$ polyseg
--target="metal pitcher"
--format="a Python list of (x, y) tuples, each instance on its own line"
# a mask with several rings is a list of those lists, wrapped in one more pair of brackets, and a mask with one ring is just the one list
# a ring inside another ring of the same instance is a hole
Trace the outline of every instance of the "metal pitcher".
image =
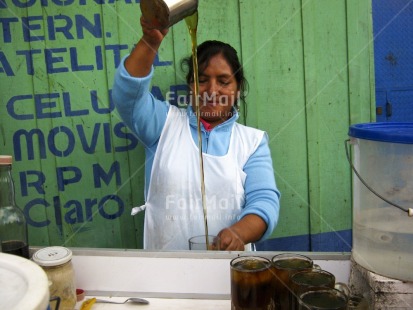
[(142, 14), (146, 20), (156, 28), (161, 29), (168, 28), (187, 17), (193, 15), (197, 11), (198, 7), (198, 0), (140, 0), (140, 6)]

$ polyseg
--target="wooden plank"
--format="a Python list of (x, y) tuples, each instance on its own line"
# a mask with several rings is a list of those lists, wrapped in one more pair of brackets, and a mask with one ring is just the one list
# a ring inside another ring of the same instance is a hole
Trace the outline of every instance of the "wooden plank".
[[(115, 109), (110, 113), (111, 135), (114, 142), (111, 162), (118, 164), (119, 170), (121, 177), (121, 182), (111, 187), (111, 191), (121, 198), (124, 210), (121, 216), (116, 220), (109, 221), (115, 225), (114, 232), (117, 236), (118, 241), (115, 247), (132, 248), (142, 248), (142, 234), (136, 234), (137, 227), (144, 225), (138, 219), (131, 216), (130, 211), (133, 206), (143, 204), (143, 193), (133, 189), (143, 187), (142, 179), (143, 181), (144, 169), (140, 167), (144, 161), (144, 157), (139, 150), (141, 148), (137, 143), (137, 139), (124, 138), (120, 138), (117, 128), (121, 128), (122, 132), (127, 132), (130, 136), (130, 132), (122, 125), (123, 123)], [(104, 54), (105, 64), (106, 64), (108, 59), (110, 64), (115, 53), (105, 47), (117, 46), (121, 47), (120, 52), (120, 59), (129, 53), (140, 36), (139, 18), (137, 13), (139, 10), (137, 5), (130, 6), (123, 2), (116, 2), (111, 4), (107, 4), (101, 7), (102, 13), (102, 19), (105, 36), (101, 43), (102, 48), (106, 51)], [(105, 66), (105, 70), (108, 87), (111, 90), (117, 65), (106, 65)], [(110, 96), (106, 102), (112, 107), (113, 103), (109, 102)], [(109, 235), (109, 240), (114, 239)], [(135, 180), (138, 180), (138, 186)]]
[(309, 182), (310, 188), (310, 208), (311, 234), (333, 231), (337, 231), (351, 228), (351, 196), (350, 175), (344, 152), (344, 144), (349, 123), (348, 117), (349, 105), (348, 91), (347, 52), (347, 40), (346, 25), (347, 21), (345, 1), (339, 0), (331, 1), (307, 1), (303, 6), (304, 49), (305, 67), (308, 140)]
[(374, 122), (376, 114), (374, 72), (374, 50), (372, 12), (372, 4), (371, 0), (364, 1), (350, 0), (347, 3), (348, 55), (349, 61), (348, 65), (350, 80), (349, 78), (350, 120), (350, 124), (369, 122)]
[(248, 97), (248, 107), (247, 124), (268, 131), (277, 184), (282, 194), (279, 224), (273, 236), (278, 237), (308, 234), (309, 227), (308, 212), (308, 191), (306, 149), (306, 137), (304, 95), (302, 30), (300, 7), (300, 1), (278, 1), (269, 0), (260, 2), (258, 6), (256, 1), (240, 1), (242, 46), (242, 51), (245, 70), (249, 78), (250, 90)]
[[(57, 182), (55, 182), (56, 172), (54, 159), (49, 152), (50, 144), (47, 138), (53, 128), (51, 116), (51, 112), (55, 112), (56, 99), (60, 95), (50, 95), (50, 88), (52, 81), (49, 83), (45, 58), (45, 53), (47, 36), (43, 21), (42, 23), (37, 22), (39, 29), (29, 34), (30, 38), (24, 41), (30, 41), (30, 50), (34, 50), (32, 59), (34, 71), (32, 76), (30, 75), (33, 94), (36, 98), (32, 97), (26, 102), (27, 106), (32, 107), (33, 111), (34, 123), (30, 124), (32, 128), (27, 128), (28, 131), (37, 130), (38, 136), (33, 139), (33, 147), (36, 151), (34, 157), (30, 157), (29, 153), (22, 157), (22, 162), (31, 163), (35, 163), (36, 170), (44, 179), (44, 181), (36, 175), (31, 175), (30, 181), (39, 185), (41, 184), (41, 189), (37, 186), (30, 188), (29, 196), (25, 197), (21, 206), (25, 208), (28, 204), (32, 206), (28, 214), (30, 220), (36, 221), (29, 226), (29, 244), (34, 244), (31, 237), (34, 230), (30, 228), (36, 227), (36, 235), (41, 236), (39, 241), (48, 243), (53, 242), (56, 244), (62, 243), (63, 226), (57, 224), (61, 218), (55, 211), (57, 187)], [(39, 19), (43, 14), (40, 3), (27, 9), (27, 11), (21, 11), (22, 16), (31, 16), (35, 19)], [(29, 141), (21, 143), (22, 148), (27, 148), (28, 152), (31, 147)], [(14, 130), (18, 129), (25, 125), (23, 121), (17, 121)], [(12, 92), (16, 95), (22, 94), (22, 89), (14, 87)], [(24, 77), (26, 73), (20, 72), (17, 77)], [(29, 168), (28, 172), (32, 174), (33, 170)], [(20, 170), (20, 164), (15, 167)], [(16, 159), (19, 156), (15, 153)], [(19, 31), (14, 34), (18, 35)]]

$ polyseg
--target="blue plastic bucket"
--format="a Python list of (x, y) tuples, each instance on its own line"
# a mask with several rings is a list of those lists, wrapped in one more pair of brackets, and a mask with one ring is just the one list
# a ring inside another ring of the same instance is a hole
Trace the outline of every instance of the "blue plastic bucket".
[(384, 276), (405, 281), (413, 281), (413, 241), (413, 217), (409, 217), (409, 209), (413, 208), (413, 123), (366, 123), (351, 125), (348, 133), (353, 149), (353, 244), (352, 254), (354, 259), (358, 264), (371, 271)]

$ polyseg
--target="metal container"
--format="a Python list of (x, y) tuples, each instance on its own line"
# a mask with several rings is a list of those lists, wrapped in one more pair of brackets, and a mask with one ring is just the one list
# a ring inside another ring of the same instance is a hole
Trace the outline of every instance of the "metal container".
[(166, 1), (158, 0), (140, 0), (140, 6), (143, 17), (151, 24), (156, 28), (161, 29), (168, 28), (187, 17), (193, 15), (197, 11), (198, 5), (198, 0), (164, 0)]
[(404, 281), (413, 281), (413, 269), (412, 265), (413, 255), (413, 140), (413, 123), (389, 123), (372, 123), (352, 125), (349, 130), (349, 134), (354, 151), (353, 156), (354, 161), (353, 194), (353, 258), (360, 265), (373, 272), (387, 277)]

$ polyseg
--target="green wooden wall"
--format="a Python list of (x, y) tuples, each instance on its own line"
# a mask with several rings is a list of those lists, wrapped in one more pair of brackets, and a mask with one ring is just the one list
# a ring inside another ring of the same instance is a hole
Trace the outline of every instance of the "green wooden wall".
[[(30, 245), (57, 245), (87, 247), (142, 248), (143, 215), (130, 217), (130, 208), (143, 204), (144, 170), (144, 151), (135, 139), (124, 127), (110, 99), (110, 92), (116, 67), (141, 36), (139, 0), (57, 0), (39, 1), (3, 0), (0, 5), (0, 153), (15, 155), (14, 175), (18, 202), (29, 220)], [(371, 0), (199, 0), (198, 43), (211, 38), (226, 41), (239, 51), (250, 86), (246, 107), (242, 107), (242, 123), (268, 131), (277, 183), (282, 193), (280, 221), (272, 237), (277, 238), (351, 229), (351, 173), (345, 156), (344, 145), (349, 124), (372, 121), (374, 105), (374, 82), (372, 40)], [(173, 26), (159, 51), (152, 92), (160, 97), (166, 97), (170, 91), (182, 88), (185, 82), (179, 61), (190, 53), (190, 40), (185, 22)]]

